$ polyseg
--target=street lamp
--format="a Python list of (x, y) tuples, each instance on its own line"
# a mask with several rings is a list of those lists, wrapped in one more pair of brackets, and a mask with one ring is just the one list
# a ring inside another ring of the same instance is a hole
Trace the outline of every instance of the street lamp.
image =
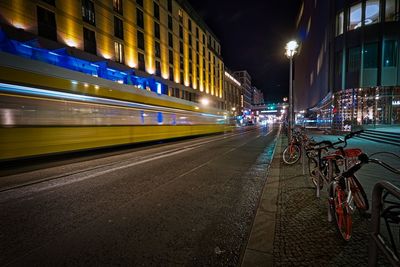
[(293, 98), (293, 58), (296, 53), (297, 53), (298, 43), (295, 41), (291, 41), (286, 44), (285, 50), (286, 49), (285, 55), (289, 58), (290, 62), (290, 74), (289, 79), (290, 77), (289, 84), (289, 117), (288, 134), (289, 140), (291, 140), (292, 134), (294, 106), (293, 103), (294, 103)]
[(200, 103), (204, 106), (208, 106), (210, 103), (209, 99), (205, 98), (201, 98), (203, 99), (200, 99)]

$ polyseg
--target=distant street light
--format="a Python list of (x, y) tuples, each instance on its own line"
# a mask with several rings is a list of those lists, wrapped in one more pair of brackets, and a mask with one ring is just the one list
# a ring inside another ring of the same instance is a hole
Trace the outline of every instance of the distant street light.
[(285, 55), (289, 58), (290, 62), (290, 70), (289, 91), (289, 122), (288, 120), (289, 125), (288, 130), (288, 136), (290, 141), (292, 136), (293, 120), (294, 107), (293, 96), (293, 58), (296, 53), (297, 53), (298, 43), (295, 41), (291, 41), (286, 44), (285, 50), (286, 49)]
[(210, 102), (209, 99), (205, 98), (202, 98), (200, 101), (200, 103), (204, 106), (208, 106)]

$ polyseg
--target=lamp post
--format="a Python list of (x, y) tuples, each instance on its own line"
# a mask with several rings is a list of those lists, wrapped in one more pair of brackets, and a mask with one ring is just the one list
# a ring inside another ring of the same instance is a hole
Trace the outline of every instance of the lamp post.
[(286, 44), (285, 51), (286, 49), (285, 55), (289, 58), (290, 62), (290, 72), (289, 79), (290, 77), (289, 84), (289, 119), (288, 124), (289, 122), (288, 129), (288, 133), (289, 141), (291, 140), (292, 136), (294, 106), (293, 103), (294, 103), (293, 98), (293, 58), (296, 53), (297, 53), (298, 43), (295, 41), (291, 41)]

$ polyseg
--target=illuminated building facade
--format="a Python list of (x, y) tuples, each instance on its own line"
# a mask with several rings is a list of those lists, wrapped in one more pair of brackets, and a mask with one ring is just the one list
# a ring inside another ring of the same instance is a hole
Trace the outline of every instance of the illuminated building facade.
[(250, 111), (252, 107), (252, 94), (251, 77), (249, 73), (245, 70), (241, 70), (243, 71), (236, 71), (235, 70), (234, 75), (238, 80), (241, 84), (243, 89), (242, 96), (243, 94), (243, 113), (250, 112)]
[(35, 1), (7, 0), (0, 2), (0, 26), (9, 38), (23, 42), (29, 40), (31, 45), (34, 37), (37, 43), (32, 46), (53, 51), (65, 48), (68, 54), (79, 60), (85, 60), (89, 62), (104, 62), (108, 66), (113, 66), (117, 69), (130, 70), (139, 78), (148, 79), (161, 83), (162, 90), (156, 86), (142, 85), (143, 89), (158, 90), (167, 95), (195, 102), (199, 102), (201, 98), (206, 97), (210, 100), (211, 105), (220, 109), (224, 108), (223, 91), (224, 66), (221, 56), (221, 47), (218, 39), (185, 0), (76, 0), (65, 1), (49, 0)]
[(400, 52), (399, 48), (400, 36), (400, 0), (379, 0), (343, 1), (303, 1), (298, 21), (298, 31), (300, 36), (301, 46), (299, 55), (295, 58), (295, 93), (296, 111), (311, 108), (316, 114), (318, 120), (325, 123), (329, 122), (334, 130), (347, 131), (358, 126), (400, 124)]
[(243, 108), (243, 104), (241, 100), (242, 98), (242, 93), (243, 89), (240, 82), (235, 78), (232, 72), (231, 72), (226, 68), (225, 67), (224, 80), (224, 93), (225, 109), (230, 112), (233, 116), (236, 116), (241, 115), (241, 111)]
[(264, 105), (264, 96), (262, 91), (258, 89), (254, 86), (252, 86), (252, 106)]

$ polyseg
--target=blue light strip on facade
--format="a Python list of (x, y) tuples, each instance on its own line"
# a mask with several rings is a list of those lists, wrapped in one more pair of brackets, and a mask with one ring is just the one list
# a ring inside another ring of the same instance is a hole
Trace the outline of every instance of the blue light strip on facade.
[(135, 75), (133, 70), (125, 72), (108, 67), (106, 62), (92, 62), (68, 55), (65, 48), (54, 50), (50, 50), (42, 48), (36, 47), (37, 42), (34, 40), (23, 43), (15, 40), (10, 40), (6, 35), (4, 31), (0, 30), (0, 50), (9, 53), (31, 59), (36, 60), (86, 74), (125, 84), (135, 86), (142, 89), (148, 89), (159, 94), (167, 94), (167, 86), (159, 82), (152, 78), (139, 77)]

